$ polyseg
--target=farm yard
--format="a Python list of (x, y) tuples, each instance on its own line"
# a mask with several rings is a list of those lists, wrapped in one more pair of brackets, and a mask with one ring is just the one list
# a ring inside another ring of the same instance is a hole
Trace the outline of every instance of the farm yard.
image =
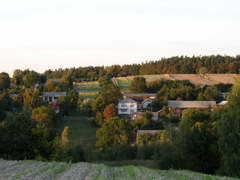
[[(192, 83), (196, 85), (213, 85), (221, 83), (228, 84), (233, 84), (236, 78), (240, 76), (239, 74), (207, 74), (203, 75), (199, 74), (163, 74), (159, 75), (144, 75), (139, 77), (145, 77), (148, 83), (149, 82), (155, 81), (163, 79), (168, 80), (188, 80)], [(81, 97), (90, 98), (94, 98), (98, 92), (100, 88), (98, 83), (99, 82), (96, 81), (92, 82), (84, 82), (76, 84), (76, 87)], [(129, 88), (134, 77), (137, 77), (135, 76), (130, 76), (126, 77), (123, 77), (113, 78), (113, 83), (117, 85), (123, 93), (127, 93), (129, 90)]]
[(182, 171), (168, 170), (170, 171), (151, 169), (140, 166), (125, 166), (117, 167), (109, 166), (102, 164), (80, 163), (74, 164), (68, 163), (48, 162), (50, 163), (31, 161), (10, 161), (0, 160), (0, 179), (3, 180), (64, 180), (68, 179), (69, 180), (162, 180), (196, 180), (194, 179), (203, 180), (234, 180), (234, 178), (221, 177), (202, 174), (189, 171)]

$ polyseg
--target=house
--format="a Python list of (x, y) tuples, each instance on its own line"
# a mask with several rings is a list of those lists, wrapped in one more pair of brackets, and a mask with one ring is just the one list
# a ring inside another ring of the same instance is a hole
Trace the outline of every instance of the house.
[(168, 107), (173, 108), (172, 111), (177, 117), (181, 117), (182, 113), (183, 110), (186, 109), (211, 109), (215, 107), (216, 105), (216, 101), (168, 101)]
[(121, 115), (130, 115), (137, 112), (138, 108), (138, 104), (137, 101), (134, 100), (130, 98), (125, 98), (127, 99), (123, 99), (119, 101), (118, 106), (118, 114)]
[(51, 103), (56, 103), (60, 97), (65, 97), (66, 96), (66, 92), (44, 92), (43, 95), (43, 101)]
[[(144, 117), (144, 112), (135, 112), (137, 113), (133, 113), (131, 116), (131, 120), (138, 120)], [(157, 112), (147, 112), (150, 113), (152, 116), (151, 120), (152, 118), (152, 121), (158, 121), (159, 119), (159, 113)]]

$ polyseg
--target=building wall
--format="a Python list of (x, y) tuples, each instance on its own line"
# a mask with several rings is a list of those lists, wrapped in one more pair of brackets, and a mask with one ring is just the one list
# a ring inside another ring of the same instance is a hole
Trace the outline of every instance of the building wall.
[(131, 115), (133, 113), (137, 112), (137, 103), (119, 103), (118, 106), (118, 114), (123, 115)]

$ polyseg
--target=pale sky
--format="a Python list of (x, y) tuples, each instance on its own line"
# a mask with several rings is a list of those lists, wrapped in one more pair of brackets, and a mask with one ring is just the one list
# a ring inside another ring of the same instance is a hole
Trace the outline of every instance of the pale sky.
[(240, 0), (0, 0), (0, 71), (12, 73), (14, 69), (24, 69), (29, 68), (42, 72), (47, 69), (63, 68), (70, 67), (137, 63), (143, 62), (149, 60), (157, 60), (163, 57), (168, 57), (180, 55), (210, 55), (214, 54), (229, 55), (235, 55), (240, 54)]

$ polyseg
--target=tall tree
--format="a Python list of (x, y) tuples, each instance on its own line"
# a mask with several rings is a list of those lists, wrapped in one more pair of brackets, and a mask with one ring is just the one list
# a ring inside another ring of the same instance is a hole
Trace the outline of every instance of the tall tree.
[(96, 145), (99, 149), (103, 149), (114, 145), (124, 145), (129, 143), (131, 138), (131, 128), (129, 122), (125, 120), (120, 119), (116, 117), (114, 117), (105, 122), (100, 129), (98, 129), (96, 134), (97, 140)]
[(132, 82), (130, 87), (130, 91), (134, 93), (143, 93), (147, 91), (147, 87), (146, 80), (144, 77), (135, 77)]
[(0, 74), (0, 90), (4, 90), (10, 88), (10, 78), (8, 74), (3, 72), (1, 73)]
[(108, 120), (116, 116), (117, 116), (117, 112), (116, 107), (114, 104), (111, 104), (107, 106), (104, 110), (104, 116), (105, 120)]
[(219, 143), (219, 147), (222, 157), (222, 161), (220, 170), (223, 173), (230, 176), (236, 176), (240, 177), (240, 172), (238, 167), (240, 167), (240, 153), (239, 149), (240, 143), (239, 138), (240, 140), (240, 101), (239, 103), (240, 97), (240, 79), (237, 79), (232, 89), (231, 93), (229, 97), (229, 102), (227, 107), (222, 111), (219, 123), (218, 122)]

